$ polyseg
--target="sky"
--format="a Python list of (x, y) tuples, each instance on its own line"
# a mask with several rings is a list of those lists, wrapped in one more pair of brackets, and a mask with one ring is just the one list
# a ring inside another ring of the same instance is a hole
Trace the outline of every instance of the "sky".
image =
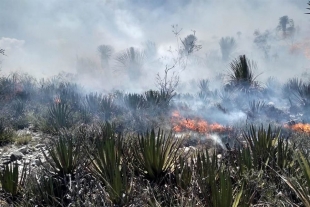
[[(295, 44), (305, 42), (309, 33), (310, 15), (306, 15), (307, 9), (307, 0), (177, 0), (94, 0), (90, 1), (78, 0), (51, 0), (47, 1), (37, 0), (0, 0), (0, 47), (6, 51), (6, 56), (1, 57), (1, 72), (5, 74), (11, 72), (26, 72), (37, 77), (49, 77), (60, 72), (77, 73), (78, 60), (87, 60), (93, 67), (104, 71), (100, 80), (93, 81), (92, 76), (86, 75), (83, 84), (110, 89), (115, 86), (127, 85), (124, 89), (143, 89), (156, 86), (156, 74), (163, 74), (164, 69), (173, 65), (173, 58), (179, 55), (175, 52), (169, 53), (169, 48), (174, 52), (179, 47), (180, 40), (193, 32), (198, 39), (197, 43), (203, 48), (194, 54), (201, 59), (205, 60), (207, 56), (214, 57), (207, 66), (198, 66), (188, 65), (184, 68), (175, 69), (180, 76), (180, 81), (184, 84), (195, 79), (209, 78), (214, 79), (216, 74), (227, 71), (228, 63), (215, 62), (215, 58), (220, 58), (219, 40), (223, 37), (234, 37), (237, 41), (237, 47), (231, 56), (231, 60), (242, 53), (256, 60), (260, 68), (261, 78), (277, 75), (281, 72), (280, 79), (287, 79), (307, 70), (308, 59), (301, 55), (291, 55), (283, 50)], [(130, 88), (127, 84), (130, 80), (124, 72), (118, 72), (113, 66), (115, 60), (110, 68), (100, 66), (100, 57), (97, 50), (98, 45), (112, 45), (117, 57), (117, 52), (123, 51), (130, 47), (143, 48), (143, 44), (148, 41), (156, 42), (157, 50), (157, 58), (161, 60), (162, 64), (144, 67), (141, 78)], [(269, 30), (274, 34), (280, 18), (286, 15), (292, 20), (299, 33), (293, 40), (277, 40), (276, 44), (271, 43), (272, 51), (279, 55), (279, 61), (275, 63), (265, 62), (253, 42), (253, 32), (258, 29), (262, 32)], [(177, 38), (172, 31), (172, 25), (177, 25), (180, 32)], [(92, 72), (86, 65), (84, 70)]]

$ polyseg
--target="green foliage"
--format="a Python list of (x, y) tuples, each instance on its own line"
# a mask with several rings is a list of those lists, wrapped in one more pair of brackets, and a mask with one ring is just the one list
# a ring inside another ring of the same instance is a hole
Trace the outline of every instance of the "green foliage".
[(32, 199), (37, 203), (43, 206), (56, 206), (63, 207), (65, 203), (65, 195), (67, 191), (65, 189), (64, 183), (60, 179), (48, 176), (43, 174), (38, 177), (39, 178), (35, 180), (36, 185), (33, 191), (34, 194)]
[(300, 199), (302, 202), (304, 206), (309, 207), (310, 205), (310, 164), (309, 159), (306, 158), (305, 154), (300, 151), (298, 151), (296, 157), (297, 155), (298, 165), (298, 169), (296, 169), (296, 171), (300, 171), (301, 177), (297, 176), (296, 178), (291, 178), (287, 176), (280, 176), (286, 183), (296, 194)]
[(260, 86), (258, 82), (257, 82), (253, 72), (256, 68), (256, 64), (247, 59), (245, 55), (241, 55), (230, 63), (231, 74), (229, 74), (229, 78), (228, 85), (226, 85), (226, 89), (233, 90), (238, 90), (242, 92), (249, 92), (255, 90), (260, 89)]
[(74, 175), (77, 168), (82, 161), (83, 159), (83, 153), (81, 153), (81, 143), (77, 143), (73, 136), (70, 134), (66, 133), (62, 133), (47, 150), (49, 154), (46, 154), (43, 149), (42, 152), (47, 161), (52, 168), (54, 173), (55, 173), (62, 178), (64, 178), (69, 174), (73, 176)]
[(14, 134), (13, 130), (9, 129), (10, 128), (5, 127), (4, 119), (0, 119), (0, 146), (4, 146), (5, 145), (13, 142), (13, 138)]
[(104, 184), (108, 193), (110, 201), (114, 204), (120, 206), (125, 205), (128, 201), (131, 189), (131, 183), (129, 182), (128, 171), (129, 169), (127, 165), (124, 161), (122, 151), (122, 134), (116, 134), (114, 129), (112, 125), (107, 123), (102, 126), (103, 131), (102, 136), (99, 136), (95, 141), (95, 152), (90, 154), (90, 158), (92, 164), (90, 168), (91, 172)]
[(150, 133), (148, 130), (145, 134), (138, 135), (133, 142), (132, 147), (134, 158), (139, 165), (135, 166), (140, 173), (141, 173), (147, 178), (152, 181), (161, 181), (174, 167), (178, 159), (179, 155), (179, 151), (182, 141), (182, 139), (175, 138), (172, 132), (166, 133), (162, 130), (158, 129), (157, 135), (153, 128)]
[(188, 189), (191, 184), (193, 175), (194, 167), (194, 163), (192, 159), (189, 162), (186, 157), (180, 156), (178, 160), (178, 166), (174, 169), (174, 173), (176, 181), (176, 185), (182, 189), (186, 190), (187, 189)]
[(16, 136), (13, 138), (14, 140), (15, 145), (19, 146), (22, 145), (26, 145), (32, 140), (32, 136), (30, 135), (22, 135), (20, 136)]
[(48, 114), (49, 116), (48, 120), (49, 120), (52, 122), (50, 123), (55, 131), (57, 131), (63, 128), (68, 128), (71, 126), (72, 122), (70, 115), (71, 115), (71, 111), (68, 105), (64, 103), (60, 102), (62, 103), (56, 103), (51, 106), (48, 110)]
[(26, 179), (26, 169), (25, 165), (23, 166), (21, 175), (19, 174), (18, 165), (17, 163), (11, 163), (4, 166), (4, 170), (0, 173), (0, 180), (2, 189), (6, 192), (10, 194), (13, 198), (17, 196), (17, 195), (21, 193), (21, 188), (23, 187), (25, 179)]
[(231, 177), (228, 169), (225, 169), (224, 166), (221, 167), (217, 157), (214, 150), (214, 152), (210, 158), (209, 153), (205, 150), (197, 153), (197, 167), (196, 171), (198, 176), (198, 185), (207, 205), (210, 205), (215, 207), (230, 206), (238, 206), (241, 196), (242, 198), (243, 188), (237, 193), (234, 192), (235, 190), (231, 181)]
[[(263, 126), (259, 127), (258, 130), (252, 124), (247, 133), (242, 134), (247, 142), (250, 151), (246, 150), (240, 154), (241, 158), (238, 159), (243, 163), (240, 163), (241, 166), (247, 166), (249, 169), (251, 163), (253, 168), (257, 170), (266, 169), (267, 164), (274, 169), (278, 168), (283, 169), (289, 169), (293, 166), (294, 162), (293, 157), (293, 149), (289, 147), (288, 141), (281, 137), (280, 131), (279, 129), (274, 131), (272, 130), (270, 124), (267, 130), (264, 129)], [(251, 153), (251, 158), (247, 156)]]

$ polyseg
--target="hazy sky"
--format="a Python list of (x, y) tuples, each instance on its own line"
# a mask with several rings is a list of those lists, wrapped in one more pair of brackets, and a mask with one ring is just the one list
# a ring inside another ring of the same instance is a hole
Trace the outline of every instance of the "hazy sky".
[(178, 24), (182, 30), (179, 36), (184, 37), (194, 30), (202, 47), (201, 53), (206, 53), (210, 50), (218, 47), (218, 42), (221, 37), (230, 36), (236, 37), (237, 31), (241, 31), (243, 40), (238, 45), (239, 52), (250, 51), (253, 43), (253, 34), (256, 29), (262, 31), (275, 29), (281, 16), (288, 15), (300, 29), (301, 38), (309, 34), (309, 25), (310, 15), (305, 15), (308, 0), (178, 0), (94, 0), (90, 1), (80, 0), (0, 0), (0, 47), (6, 50), (7, 56), (2, 57), (1, 71), (25, 71), (37, 75), (45, 75), (54, 74), (60, 71), (75, 71), (77, 57), (86, 57), (99, 62), (97, 47), (101, 44), (108, 44), (114, 46), (116, 51), (122, 50), (131, 46), (140, 47), (145, 41), (149, 40), (156, 43), (160, 51), (164, 53), (171, 46), (176, 48), (176, 40), (172, 32), (171, 25)]

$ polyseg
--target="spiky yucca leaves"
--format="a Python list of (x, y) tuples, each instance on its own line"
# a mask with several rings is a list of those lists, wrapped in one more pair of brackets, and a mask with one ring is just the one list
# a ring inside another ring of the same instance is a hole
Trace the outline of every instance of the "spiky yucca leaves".
[(127, 204), (129, 197), (131, 189), (131, 183), (129, 182), (128, 171), (127, 163), (124, 162), (122, 151), (123, 151), (122, 142), (123, 138), (121, 134), (117, 134), (113, 126), (107, 122), (102, 127), (102, 136), (99, 136), (95, 141), (95, 148), (94, 153), (89, 153), (91, 161), (90, 171), (103, 183), (104, 187), (105, 186), (109, 196), (110, 201), (115, 205), (122, 206)]
[(41, 150), (45, 158), (49, 164), (52, 168), (52, 174), (54, 174), (63, 179), (64, 179), (69, 175), (73, 178), (78, 167), (81, 163), (83, 159), (83, 156), (81, 143), (77, 143), (77, 140), (75, 140), (72, 134), (65, 132), (61, 134), (60, 134), (58, 138), (53, 142), (51, 146), (47, 148), (48, 153), (47, 155), (43, 149)]
[(101, 67), (105, 67), (104, 66), (108, 67), (109, 65), (109, 61), (114, 51), (113, 47), (109, 45), (99, 45), (97, 49), (99, 53), (101, 61)]
[(153, 108), (153, 109), (157, 107), (158, 109), (163, 110), (167, 109), (169, 105), (172, 95), (167, 92), (163, 90), (159, 91), (149, 90), (144, 93), (145, 104), (143, 105), (147, 108)]
[(144, 52), (138, 51), (140, 50), (133, 48), (135, 47), (131, 47), (120, 53), (116, 56), (115, 60), (116, 60), (117, 67), (122, 70), (127, 70), (128, 72), (129, 77), (131, 81), (135, 81), (139, 79), (141, 75), (141, 70), (143, 66), (145, 60), (145, 56)]
[(222, 56), (222, 60), (227, 61), (232, 52), (235, 48), (236, 46), (236, 42), (234, 38), (232, 37), (226, 37), (224, 38), (222, 37), (219, 43), (220, 45)]
[(253, 70), (257, 69), (256, 65), (252, 60), (252, 62), (248, 59), (247, 59), (245, 55), (241, 55), (230, 63), (231, 74), (229, 74), (229, 78), (228, 83), (226, 86), (226, 89), (231, 90), (238, 90), (243, 92), (247, 92), (256, 91), (260, 89), (260, 86), (256, 79), (257, 76), (254, 76)]
[(258, 101), (254, 100), (249, 102), (249, 109), (247, 113), (247, 117), (251, 119), (255, 119), (256, 118), (262, 113), (265, 106), (265, 102), (263, 101)]
[(270, 156), (272, 154), (270, 154), (274, 148), (276, 141), (280, 136), (280, 130), (274, 133), (271, 129), (271, 128), (270, 124), (267, 131), (261, 126), (257, 131), (254, 125), (251, 125), (249, 131), (243, 134), (243, 135), (246, 140), (248, 145), (251, 150), (253, 161), (254, 168), (258, 170), (265, 169), (267, 164), (268, 165), (274, 158)]
[(238, 206), (241, 197), (243, 189), (241, 188), (239, 192), (234, 195), (235, 190), (232, 184), (230, 174), (227, 169), (225, 169), (223, 165), (222, 168), (214, 151), (211, 157), (209, 155), (207, 150), (203, 150), (197, 154), (197, 159), (196, 170), (198, 177), (198, 184), (201, 192), (204, 198), (206, 204), (216, 207), (231, 206)]
[(91, 94), (86, 95), (86, 102), (89, 108), (92, 113), (98, 113), (98, 111), (100, 107), (100, 103), (102, 99), (102, 94), (93, 93), (89, 93)]
[(144, 107), (145, 105), (145, 100), (143, 95), (134, 93), (132, 94), (131, 93), (124, 95), (124, 97), (123, 98), (126, 105), (129, 109), (136, 111), (138, 109), (140, 109)]
[(0, 172), (0, 179), (1, 187), (5, 192), (9, 194), (10, 195), (6, 197), (10, 202), (16, 200), (16, 196), (18, 196), (21, 192), (22, 187), (23, 187), (27, 174), (26, 169), (27, 171), (26, 165), (23, 166), (22, 171), (20, 176), (20, 174), (17, 163), (9, 163), (11, 164), (7, 164), (4, 166), (4, 170)]
[(178, 166), (174, 169), (174, 173), (176, 181), (177, 186), (184, 190), (188, 189), (191, 184), (193, 175), (194, 167), (194, 163), (192, 159), (191, 158), (189, 162), (186, 157), (182, 156), (180, 156), (178, 160)]
[(106, 121), (110, 120), (111, 118), (119, 112), (119, 110), (115, 103), (114, 102), (114, 97), (110, 95), (106, 96), (103, 96), (100, 103), (100, 111), (103, 115), (103, 120)]
[[(267, 165), (275, 169), (287, 170), (291, 171), (294, 164), (293, 154), (294, 150), (291, 146), (290, 148), (288, 141), (281, 136), (280, 129), (272, 130), (270, 124), (267, 130), (262, 127), (264, 126), (259, 127), (258, 130), (252, 124), (248, 131), (243, 134), (243, 138), (244, 137), (250, 150), (250, 152), (246, 149), (245, 150), (240, 156), (242, 157), (242, 161), (241, 165), (245, 164), (249, 168), (251, 162), (253, 168), (257, 170), (266, 169)], [(251, 151), (251, 158), (245, 156), (248, 156)]]
[(310, 165), (309, 158), (306, 157), (305, 154), (300, 151), (299, 150), (296, 154), (297, 159), (298, 163), (298, 168), (295, 170), (302, 176), (297, 176), (293, 178), (291, 177), (280, 175), (280, 176), (285, 182), (296, 194), (302, 202), (304, 206), (309, 207), (310, 205)]
[(52, 177), (43, 174), (36, 177), (35, 182), (35, 186), (33, 190), (32, 188), (34, 194), (31, 199), (32, 201), (41, 206), (57, 206), (62, 207), (67, 205), (64, 204), (68, 203), (68, 202), (65, 196), (67, 192), (64, 185), (63, 181), (58, 178)]
[(132, 149), (135, 161), (138, 163), (135, 167), (136, 167), (137, 171), (144, 175), (148, 179), (152, 181), (157, 181), (161, 182), (165, 177), (175, 166), (177, 160), (179, 156), (179, 150), (182, 143), (182, 139), (176, 138), (172, 132), (167, 133), (160, 129), (159, 128), (157, 134), (153, 128), (150, 133), (148, 130), (145, 134), (138, 135), (135, 139), (132, 144)]
[(72, 121), (70, 116), (72, 111), (71, 110), (69, 106), (69, 105), (66, 104), (61, 102), (62, 103), (56, 103), (49, 107), (48, 112), (49, 117), (47, 118), (51, 121), (50, 125), (51, 124), (53, 128), (56, 132), (63, 128), (68, 128), (70, 127), (72, 123), (71, 123)]

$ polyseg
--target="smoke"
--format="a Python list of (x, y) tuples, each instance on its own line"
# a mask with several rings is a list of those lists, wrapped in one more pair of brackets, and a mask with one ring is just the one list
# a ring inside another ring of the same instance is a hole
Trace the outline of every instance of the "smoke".
[[(26, 72), (36, 77), (49, 77), (62, 72), (75, 74), (76, 79), (89, 91), (108, 91), (116, 89), (128, 92), (140, 92), (158, 87), (156, 83), (156, 77), (165, 75), (165, 69), (171, 67), (170, 75), (179, 76), (179, 84), (176, 92), (195, 94), (199, 92), (199, 81), (203, 79), (210, 80), (209, 87), (211, 91), (222, 93), (222, 87), (227, 81), (227, 75), (229, 71), (229, 63), (240, 55), (244, 54), (250, 59), (256, 62), (258, 69), (254, 72), (257, 76), (257, 80), (265, 87), (270, 77), (283, 84), (290, 78), (297, 77), (308, 72), (309, 59), (307, 59), (310, 49), (304, 46), (308, 32), (310, 16), (305, 15), (307, 5), (307, 1), (282, 0), (258, 0), (254, 1), (240, 0), (233, 1), (223, 0), (214, 1), (210, 0), (153, 1), (131, 0), (96, 0), (88, 2), (82, 0), (50, 1), (31, 0), (27, 1), (17, 0), (18, 1), (2, 0), (0, 4), (0, 48), (5, 49), (6, 56), (1, 57), (1, 73), (7, 74), (11, 72)], [(294, 33), (283, 36), (283, 31), (279, 31), (279, 21), (282, 16), (286, 16), (294, 21)], [(223, 58), (220, 42), (227, 37), (234, 41), (233, 50), (226, 51)], [(108, 46), (111, 53), (103, 59), (103, 51), (97, 51), (101, 45)], [(245, 117), (246, 113), (238, 111), (230, 111), (229, 117)], [(205, 102), (192, 101), (191, 105), (201, 107)], [(272, 101), (276, 104), (281, 103), (281, 99), (273, 97)], [(124, 57), (122, 67), (119, 66), (120, 57)], [(210, 104), (216, 104), (217, 100), (213, 99)], [(139, 55), (139, 64), (134, 63)]]

